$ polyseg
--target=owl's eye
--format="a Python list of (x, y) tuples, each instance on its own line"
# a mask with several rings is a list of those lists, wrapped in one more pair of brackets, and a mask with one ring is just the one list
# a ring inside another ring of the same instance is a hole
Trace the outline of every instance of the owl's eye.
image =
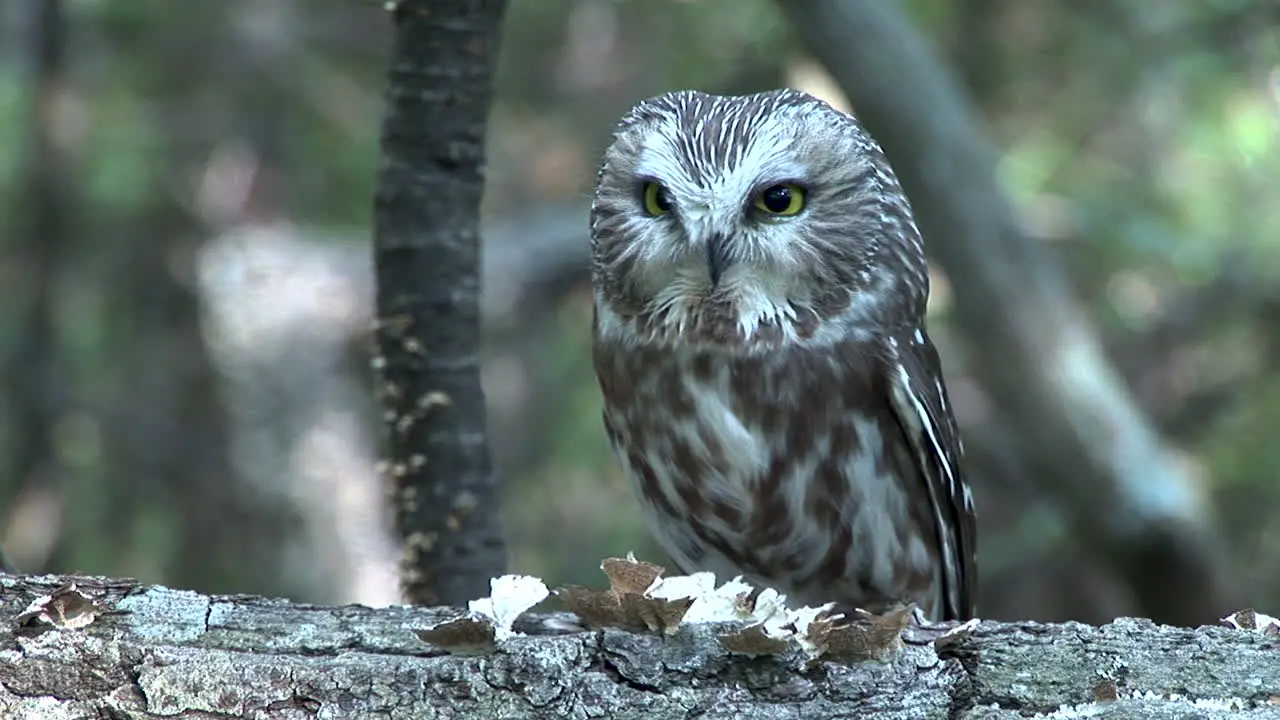
[(787, 217), (797, 215), (805, 208), (805, 192), (803, 188), (794, 184), (777, 184), (769, 187), (760, 192), (753, 203), (756, 208), (771, 216)]
[(664, 215), (672, 210), (672, 202), (668, 190), (657, 182), (650, 181), (643, 184), (643, 203), (646, 213), (653, 217)]

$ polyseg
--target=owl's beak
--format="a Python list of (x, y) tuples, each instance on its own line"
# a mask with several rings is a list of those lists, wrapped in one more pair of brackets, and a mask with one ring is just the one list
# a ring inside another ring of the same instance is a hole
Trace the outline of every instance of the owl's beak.
[(708, 238), (706, 244), (706, 260), (710, 279), (713, 287), (718, 286), (724, 270), (732, 263), (729, 254), (728, 241), (725, 235), (720, 233), (715, 233)]

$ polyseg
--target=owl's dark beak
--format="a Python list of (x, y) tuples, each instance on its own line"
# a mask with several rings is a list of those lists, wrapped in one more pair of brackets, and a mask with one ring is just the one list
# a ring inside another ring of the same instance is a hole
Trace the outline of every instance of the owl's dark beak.
[(728, 248), (728, 241), (724, 234), (717, 233), (710, 236), (706, 243), (706, 260), (710, 279), (713, 287), (718, 285), (724, 271), (731, 263)]

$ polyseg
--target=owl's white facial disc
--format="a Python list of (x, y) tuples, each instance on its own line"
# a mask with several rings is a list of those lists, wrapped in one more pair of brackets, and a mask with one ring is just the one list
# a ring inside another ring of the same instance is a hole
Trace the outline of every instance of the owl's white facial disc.
[[(879, 313), (894, 278), (914, 277), (915, 268), (903, 268), (885, 234), (914, 229), (908, 208), (884, 202), (902, 195), (878, 148), (854, 119), (803, 93), (785, 90), (743, 97), (722, 97), (693, 92), (672, 93), (640, 104), (622, 121), (602, 164), (592, 215), (594, 269), (598, 288), (615, 295), (604, 309), (621, 315), (652, 316), (682, 332), (699, 322), (711, 306), (747, 340), (763, 327), (790, 328), (808, 316), (824, 320), (857, 307), (854, 319)], [(802, 201), (795, 212), (775, 212), (762, 199), (781, 186)], [(661, 208), (647, 204), (645, 192), (652, 184), (661, 187)], [(837, 328), (808, 328), (809, 333), (845, 331), (850, 321)]]
[(660, 307), (694, 303), (715, 293), (734, 299), (740, 306), (743, 329), (748, 332), (760, 321), (792, 313), (788, 302), (807, 291), (793, 281), (803, 268), (802, 213), (795, 217), (763, 219), (751, 203), (756, 195), (769, 186), (787, 184), (807, 187), (807, 169), (794, 158), (792, 136), (777, 124), (768, 124), (743, 135), (744, 143), (724, 149), (704, 142), (700, 135), (706, 131), (706, 123), (694, 124), (693, 146), (707, 149), (702, 159), (707, 171), (691, 175), (681, 162), (681, 130), (675, 117), (653, 127), (636, 164), (636, 175), (660, 184), (674, 206), (669, 216), (639, 219), (636, 230), (651, 239), (652, 253), (640, 269), (643, 284), (653, 291)]

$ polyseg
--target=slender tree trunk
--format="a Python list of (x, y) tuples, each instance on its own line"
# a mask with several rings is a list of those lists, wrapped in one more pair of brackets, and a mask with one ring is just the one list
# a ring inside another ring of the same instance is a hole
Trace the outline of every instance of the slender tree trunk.
[(374, 255), (377, 281), (378, 355), (389, 440), (388, 474), (393, 485), (396, 524), (404, 545), (402, 584), (407, 600), (421, 604), (458, 604), (487, 594), (488, 579), (502, 572), (506, 558), (496, 507), (496, 484), (487, 440), (485, 406), (479, 375), (480, 324), (479, 320), (480, 270), (479, 207), (483, 189), (484, 139), (505, 2), (498, 0), (401, 0), (392, 4), (394, 31), (375, 210)]
[(58, 492), (61, 477), (53, 433), (69, 397), (71, 382), (58, 352), (55, 315), (60, 269), (70, 241), (70, 198), (73, 182), (67, 171), (66, 138), (58, 138), (58, 128), (66, 126), (60, 113), (67, 108), (59, 101), (66, 92), (66, 22), (62, 0), (29, 0), (24, 4), (27, 72), (30, 109), (26, 131), (21, 186), (13, 211), (15, 245), (0, 248), (0, 284), (4, 289), (3, 311), (14, 312), (14, 344), (0, 350), (0, 370), (6, 417), (0, 420), (0, 454), (6, 459), (0, 470), (0, 529), (11, 520), (22, 497), (34, 491)]

